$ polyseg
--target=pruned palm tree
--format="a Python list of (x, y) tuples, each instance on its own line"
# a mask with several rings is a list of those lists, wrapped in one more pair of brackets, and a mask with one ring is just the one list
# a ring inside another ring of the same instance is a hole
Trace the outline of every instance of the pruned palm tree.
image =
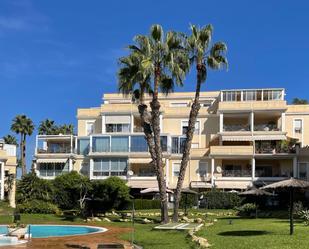
[(69, 135), (73, 135), (74, 127), (72, 124), (66, 125), (68, 124), (63, 124), (65, 125), (58, 126), (56, 129), (56, 133), (58, 134)]
[(13, 120), (13, 122), (11, 126), (11, 130), (17, 134), (20, 134), (20, 159), (22, 170), (22, 175), (26, 175), (26, 160), (25, 162), (26, 156), (26, 137), (32, 135), (34, 129), (34, 125), (31, 119), (29, 118), (25, 115), (17, 115)]
[(178, 220), (178, 212), (181, 195), (181, 191), (189, 159), (190, 159), (190, 151), (197, 118), (200, 108), (200, 97), (201, 85), (206, 81), (208, 68), (216, 70), (228, 65), (225, 53), (227, 48), (224, 42), (218, 42), (211, 45), (211, 41), (213, 30), (213, 28), (210, 24), (201, 28), (191, 25), (191, 35), (186, 38), (187, 44), (187, 50), (191, 65), (196, 67), (196, 84), (195, 97), (190, 111), (188, 127), (186, 134), (186, 140), (182, 157), (179, 176), (178, 177), (177, 186), (175, 192), (175, 196), (173, 219), (176, 223)]
[(49, 119), (46, 119), (42, 121), (41, 122), (38, 128), (38, 134), (41, 135), (54, 135), (55, 133), (56, 128), (55, 123), (54, 121)]
[[(176, 32), (168, 32), (165, 36), (161, 25), (153, 25), (150, 30), (150, 35), (139, 35), (134, 38), (135, 45), (129, 46), (130, 54), (129, 56), (120, 60), (121, 68), (118, 75), (120, 83), (119, 87), (121, 92), (133, 94), (134, 96), (139, 95), (140, 102), (139, 107), (139, 111), (142, 121), (146, 138), (153, 163), (155, 167), (160, 194), (161, 204), (161, 220), (164, 224), (168, 222), (168, 211), (166, 189), (166, 183), (162, 158), (163, 160), (160, 138), (160, 104), (158, 96), (160, 87), (163, 92), (168, 93), (173, 90), (174, 84), (182, 85), (182, 81), (189, 67), (189, 62), (184, 49), (181, 37)], [(144, 101), (144, 95), (146, 92), (150, 93), (151, 99), (150, 105), (151, 109), (151, 114), (148, 113), (147, 106)]]
[(5, 143), (7, 144), (16, 145), (16, 146), (18, 145), (16, 137), (11, 135), (8, 135), (3, 137)]

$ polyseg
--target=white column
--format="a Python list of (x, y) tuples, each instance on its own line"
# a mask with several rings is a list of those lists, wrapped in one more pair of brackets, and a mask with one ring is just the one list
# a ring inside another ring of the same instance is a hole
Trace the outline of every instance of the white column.
[(297, 176), (297, 157), (295, 157), (297, 156), (293, 157), (293, 177), (296, 178)]
[(130, 126), (130, 130), (132, 134), (134, 131), (134, 117), (131, 113)]
[(251, 112), (250, 115), (250, 120), (251, 132), (254, 132), (254, 112)]
[(285, 117), (286, 117), (285, 113), (282, 113), (281, 116), (281, 131), (284, 132), (285, 130), (285, 123), (286, 121)]
[(4, 162), (2, 162), (1, 165), (1, 186), (0, 199), (3, 200), (4, 198)]
[(106, 121), (105, 123), (106, 118), (105, 115), (102, 115), (102, 134), (105, 134), (106, 132), (106, 127), (105, 125)]
[(73, 135), (71, 135), (70, 148), (71, 146), (70, 151), (72, 154), (73, 152)]
[(211, 158), (211, 186), (214, 187), (214, 174), (215, 160), (214, 158)]
[(169, 159), (166, 159), (166, 166), (165, 164), (166, 172), (166, 183), (168, 189), (169, 183)]
[(161, 113), (159, 117), (160, 119), (160, 130), (162, 133), (163, 129), (163, 116)]
[(255, 158), (252, 158), (252, 181), (254, 181), (255, 177)]
[(90, 136), (90, 139), (89, 144), (90, 142), (89, 147), (89, 153), (92, 153), (93, 151), (92, 144), (93, 146), (92, 140), (92, 136)]
[(69, 158), (69, 171), (70, 173), (73, 169), (73, 163), (71, 158)]
[(93, 178), (93, 168), (94, 164), (93, 166), (94, 163), (92, 158), (91, 157), (90, 162), (89, 167), (90, 165), (89, 172), (89, 177), (91, 181)]
[(223, 124), (224, 118), (223, 113), (220, 113), (219, 116), (219, 132), (223, 132)]
[(35, 152), (37, 155), (38, 151), (38, 135), (36, 135), (36, 141)]

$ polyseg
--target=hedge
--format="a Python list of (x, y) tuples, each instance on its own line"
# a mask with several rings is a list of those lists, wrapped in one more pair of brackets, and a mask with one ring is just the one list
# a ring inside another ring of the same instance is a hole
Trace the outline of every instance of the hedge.
[(237, 194), (237, 193), (226, 192), (215, 190), (211, 190), (211, 191), (203, 193), (204, 199), (205, 199), (207, 208), (212, 209), (231, 209), (241, 205), (241, 199)]
[(25, 213), (38, 214), (36, 213), (45, 214), (56, 214), (60, 213), (60, 211), (56, 205), (52, 203), (40, 200), (31, 200), (17, 205), (17, 209), (21, 212), (19, 213)]
[[(134, 203), (135, 210), (152, 209), (159, 209), (161, 205), (160, 202), (160, 200), (141, 199), (136, 199), (135, 198)], [(131, 203), (127, 209), (132, 209), (132, 201)]]

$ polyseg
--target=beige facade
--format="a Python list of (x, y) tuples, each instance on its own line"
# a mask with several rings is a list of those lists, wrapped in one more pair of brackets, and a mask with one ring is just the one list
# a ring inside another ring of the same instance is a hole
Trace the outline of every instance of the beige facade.
[(14, 145), (5, 144), (3, 140), (0, 139), (0, 199), (3, 200), (6, 198), (9, 200), (10, 206), (15, 207), (15, 203), (16, 175), (17, 160), (16, 155), (16, 146)]
[[(309, 143), (309, 131), (305, 128), (309, 123), (309, 105), (288, 105), (285, 99), (285, 90), (275, 89), (226, 90), (201, 93), (201, 106), (192, 143), (190, 160), (183, 187), (202, 189), (215, 187), (226, 189), (244, 189), (254, 184), (259, 184), (276, 181), (292, 176), (308, 179), (309, 175), (309, 154), (306, 148)], [(118, 176), (124, 179), (133, 188), (145, 188), (157, 186), (154, 170), (149, 167), (150, 157), (144, 137), (136, 104), (119, 94), (104, 94), (102, 103), (100, 107), (77, 110), (77, 119), (78, 123), (77, 136), (38, 136), (35, 155), (37, 172), (39, 176), (48, 179), (67, 171), (76, 170), (87, 175), (92, 179), (104, 179), (110, 176)], [(175, 188), (180, 164), (190, 108), (194, 97), (194, 92), (180, 92), (167, 95), (160, 95), (161, 109), (160, 122), (166, 179), (169, 188)]]

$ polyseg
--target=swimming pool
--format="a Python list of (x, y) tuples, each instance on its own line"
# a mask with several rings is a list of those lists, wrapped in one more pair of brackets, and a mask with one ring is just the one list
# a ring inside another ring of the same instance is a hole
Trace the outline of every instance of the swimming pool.
[(32, 238), (41, 238), (66, 236), (83, 235), (96, 233), (105, 232), (107, 229), (99, 227), (86, 226), (82, 226), (76, 225), (77, 226), (67, 225), (29, 225), (28, 228), (28, 234), (30, 233)]

